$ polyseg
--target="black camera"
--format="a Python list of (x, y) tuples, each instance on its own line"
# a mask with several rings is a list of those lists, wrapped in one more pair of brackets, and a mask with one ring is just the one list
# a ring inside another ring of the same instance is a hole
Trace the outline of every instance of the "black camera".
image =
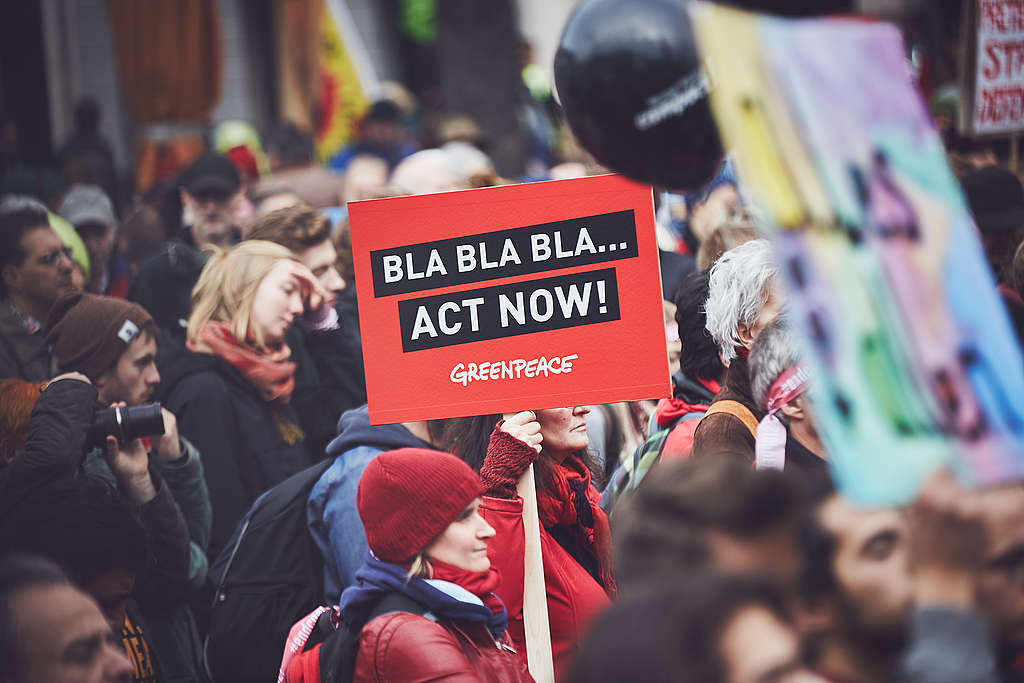
[(103, 447), (107, 435), (117, 437), (119, 445), (144, 436), (164, 435), (164, 425), (161, 406), (158, 402), (138, 406), (109, 408), (96, 411), (93, 418), (93, 422), (89, 432), (88, 444), (98, 447)]

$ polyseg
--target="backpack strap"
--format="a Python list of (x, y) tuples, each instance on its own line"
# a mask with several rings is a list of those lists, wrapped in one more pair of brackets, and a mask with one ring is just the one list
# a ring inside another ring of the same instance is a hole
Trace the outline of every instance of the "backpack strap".
[(750, 409), (739, 401), (728, 399), (713, 402), (704, 415), (704, 417), (719, 413), (728, 414), (733, 416), (740, 420), (748, 430), (752, 436), (756, 437), (758, 421)]
[(350, 683), (353, 679), (361, 632), (364, 626), (378, 616), (398, 612), (405, 612), (422, 616), (436, 622), (437, 618), (425, 607), (411, 598), (399, 592), (393, 592), (383, 596), (369, 612), (365, 623), (353, 625), (341, 620), (336, 631), (323, 641), (319, 653), (319, 660), (321, 676), (320, 683)]
[(369, 613), (366, 623), (368, 623), (379, 616), (396, 612), (405, 612), (426, 617), (435, 622), (439, 619), (424, 606), (401, 592), (393, 592), (384, 596)]

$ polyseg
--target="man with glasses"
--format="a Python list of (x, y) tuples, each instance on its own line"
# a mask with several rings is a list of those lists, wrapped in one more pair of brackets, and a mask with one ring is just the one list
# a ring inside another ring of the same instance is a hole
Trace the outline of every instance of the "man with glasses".
[(201, 249), (210, 244), (224, 249), (236, 243), (244, 236), (238, 210), (247, 202), (238, 171), (226, 156), (207, 152), (198, 158), (182, 172), (177, 181), (175, 190), (181, 203), (181, 231), (157, 254), (142, 265), (127, 294), (127, 298), (138, 303), (151, 313), (158, 326), (179, 342), (184, 340), (184, 327), (191, 310), (191, 292), (206, 261)]
[(35, 382), (47, 380), (55, 374), (51, 355), (43, 332), (50, 310), (58, 296), (72, 290), (72, 263), (69, 249), (50, 226), (46, 207), (30, 197), (9, 196), (0, 201), (0, 379), (13, 377)]

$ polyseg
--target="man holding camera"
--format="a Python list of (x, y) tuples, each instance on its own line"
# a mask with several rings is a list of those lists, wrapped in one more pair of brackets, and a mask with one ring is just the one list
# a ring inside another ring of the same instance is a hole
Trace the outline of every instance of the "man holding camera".
[(137, 409), (149, 400), (161, 378), (155, 365), (157, 327), (149, 314), (140, 305), (110, 297), (75, 292), (58, 299), (49, 316), (47, 338), (65, 380), (52, 382), (37, 405), (46, 404), (46, 394), (59, 391), (60, 395), (49, 399), (63, 419), (74, 422), (82, 470), (88, 475), (105, 481), (138, 511), (153, 561), (133, 593), (157, 643), (165, 645), (155, 653), (165, 674), (190, 674), (199, 663), (198, 634), (185, 598), (204, 584), (208, 567), (206, 557), (212, 515), (199, 452), (178, 434), (175, 416), (163, 408)]

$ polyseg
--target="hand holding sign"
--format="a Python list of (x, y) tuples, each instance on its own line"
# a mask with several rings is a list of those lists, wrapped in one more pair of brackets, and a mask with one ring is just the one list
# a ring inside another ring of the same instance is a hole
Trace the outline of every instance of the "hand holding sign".
[[(507, 499), (515, 499), (517, 483), (526, 471), (539, 455), (541, 438), (539, 426), (535, 421), (532, 411), (525, 411), (512, 415), (491, 433), (486, 455), (480, 470), (480, 477), (485, 489), (485, 495)], [(536, 427), (536, 434), (529, 425), (532, 422)], [(509, 429), (504, 427), (511, 422)]]
[(500, 430), (532, 447), (539, 454), (542, 449), (542, 436), (540, 426), (535, 411), (523, 411), (513, 414), (505, 414)]

